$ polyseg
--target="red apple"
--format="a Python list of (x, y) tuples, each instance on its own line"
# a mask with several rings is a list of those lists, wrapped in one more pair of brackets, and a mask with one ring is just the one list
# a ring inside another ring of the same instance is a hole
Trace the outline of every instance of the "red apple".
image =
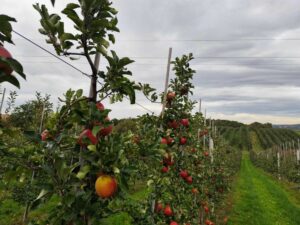
[(167, 173), (169, 171), (169, 167), (165, 166), (161, 169), (162, 174), (163, 173)]
[(176, 96), (175, 92), (168, 92), (167, 95), (167, 101), (172, 101), (175, 97)]
[(107, 127), (102, 128), (99, 132), (99, 135), (103, 137), (108, 136), (110, 133), (111, 135), (112, 129), (113, 131), (113, 127), (114, 126), (110, 125)]
[(174, 142), (174, 139), (170, 137), (168, 137), (167, 140), (167, 144), (170, 145)]
[(174, 221), (171, 221), (170, 225), (178, 225), (178, 223)]
[(185, 179), (188, 184), (192, 184), (193, 182), (192, 176), (189, 176), (185, 178)]
[(105, 107), (104, 106), (101, 102), (97, 102), (99, 103), (96, 103), (96, 106), (99, 111), (104, 111)]
[[(100, 134), (98, 135), (104, 137), (108, 135), (112, 132), (113, 128), (113, 126), (111, 125), (108, 126), (101, 129), (100, 130), (98, 134)], [(107, 116), (105, 119), (105, 121), (110, 121), (110, 118)]]
[(206, 206), (204, 206), (204, 209), (205, 213), (209, 213), (209, 208)]
[(46, 141), (49, 135), (49, 131), (47, 129), (45, 130), (41, 133), (41, 139), (42, 141)]
[(155, 212), (158, 213), (163, 209), (163, 207), (162, 203), (158, 202), (156, 202), (155, 207)]
[(170, 166), (174, 164), (174, 162), (172, 158), (172, 155), (168, 153), (167, 152), (164, 156), (163, 160), (163, 164), (167, 166)]
[(95, 189), (98, 196), (104, 198), (108, 198), (114, 195), (114, 194), (117, 190), (117, 182), (115, 178), (108, 175), (103, 175), (99, 177), (98, 177), (95, 184)]
[(180, 176), (184, 179), (188, 177), (188, 172), (185, 170), (181, 170), (180, 172)]
[(175, 120), (171, 120), (173, 121), (168, 122), (168, 127), (170, 128), (177, 129), (179, 126), (178, 122)]
[(193, 188), (192, 191), (193, 194), (197, 194), (198, 193), (198, 189), (197, 188)]
[(187, 138), (183, 137), (181, 137), (180, 140), (180, 145), (185, 145), (187, 142)]
[(207, 156), (205, 157), (209, 156), (209, 152), (205, 151), (204, 154), (204, 156)]
[[(11, 67), (3, 63), (0, 63), (0, 71), (3, 71), (6, 75), (10, 75), (12, 72), (13, 71)], [(6, 59), (12, 58), (11, 54), (1, 45), (0, 46), (0, 56)]]
[(172, 210), (170, 206), (171, 205), (166, 205), (165, 209), (164, 210), (164, 215), (168, 216), (172, 216), (173, 214)]
[(91, 143), (95, 145), (95, 143), (96, 145), (98, 141), (96, 137), (95, 137), (90, 129), (85, 129), (79, 136), (78, 140), (78, 144), (82, 146), (86, 146), (85, 145), (83, 142), (84, 139), (88, 139)]
[(181, 119), (180, 123), (181, 123), (182, 126), (187, 127), (189, 126), (189, 120), (187, 119)]
[(166, 138), (162, 138), (161, 140), (161, 144), (168, 144), (168, 142)]
[(208, 219), (206, 219), (205, 222), (206, 225), (211, 225), (212, 223), (213, 222)]
[(226, 215), (223, 220), (224, 224), (227, 224), (228, 220), (228, 217)]

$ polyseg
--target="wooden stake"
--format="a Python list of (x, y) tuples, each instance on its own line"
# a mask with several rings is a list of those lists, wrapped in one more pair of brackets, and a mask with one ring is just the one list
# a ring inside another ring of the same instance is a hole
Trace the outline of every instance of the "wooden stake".
[[(203, 147), (205, 150), (206, 146), (206, 135), (204, 135), (203, 138)], [(206, 126), (206, 110), (205, 108), (204, 119), (204, 129)]]
[(4, 88), (4, 90), (2, 94), (2, 97), (0, 109), (0, 117), (2, 113), (2, 109), (4, 101), (6, 90), (6, 88)]
[(206, 126), (206, 110), (205, 108), (204, 119), (204, 126)]
[(211, 164), (213, 164), (214, 160), (213, 152), (214, 148), (214, 144), (213, 139), (212, 137), (209, 137), (209, 152), (211, 159)]
[(43, 123), (45, 111), (45, 103), (44, 101), (43, 106), (41, 118), (39, 131), (41, 134), (42, 130)]
[(298, 143), (297, 156), (297, 165), (299, 165), (300, 163), (300, 139), (298, 139)]
[(170, 68), (171, 62), (172, 52), (172, 48), (169, 48), (169, 53), (168, 58), (167, 69), (165, 83), (165, 88), (164, 92), (163, 103), (161, 115), (163, 118), (164, 114), (164, 113), (167, 101), (167, 94), (169, 82)]
[(199, 103), (199, 113), (201, 113), (201, 105), (202, 103), (200, 98)]
[(277, 163), (278, 171), (278, 175), (279, 181), (281, 179), (280, 174), (280, 153), (278, 150), (277, 155)]
[[(89, 96), (91, 100), (95, 100), (96, 103), (97, 100), (97, 93), (96, 95), (97, 89), (97, 76), (95, 77), (92, 76), (91, 79), (90, 89)], [(100, 53), (97, 52), (95, 56), (94, 63), (95, 68), (96, 68), (98, 74), (100, 62)]]

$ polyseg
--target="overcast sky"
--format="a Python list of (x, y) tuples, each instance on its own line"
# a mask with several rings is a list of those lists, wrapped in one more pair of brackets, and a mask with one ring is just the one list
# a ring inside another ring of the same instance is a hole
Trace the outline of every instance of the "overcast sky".
[[(116, 35), (117, 41), (116, 45), (111, 47), (121, 56), (128, 56), (136, 61), (130, 68), (136, 81), (149, 83), (160, 91), (163, 90), (164, 78), (166, 71), (167, 56), (169, 47), (173, 47), (173, 57), (192, 52), (195, 57), (191, 66), (197, 71), (193, 81), (195, 88), (193, 99), (197, 100), (201, 98), (203, 102), (202, 107), (206, 108), (208, 117), (236, 120), (248, 123), (255, 121), (282, 124), (300, 123), (300, 9), (298, 0), (155, 0), (115, 0), (114, 5), (119, 11), (118, 17), (121, 33)], [(30, 99), (34, 98), (35, 91), (51, 94), (53, 103), (58, 103), (57, 97), (62, 95), (68, 88), (76, 89), (83, 88), (87, 94), (89, 80), (76, 71), (64, 64), (17, 36), (13, 35), (16, 46), (5, 46), (10, 50), (14, 57), (22, 63), (27, 76), (27, 81), (21, 82), (21, 88), (18, 92), (17, 104), (21, 104)], [(72, 2), (56, 0), (57, 4), (54, 9), (49, 5), (50, 0), (28, 0), (24, 1), (16, 0), (1, 0), (1, 7), (0, 14), (7, 14), (16, 18), (19, 22), (14, 25), (14, 29), (52, 51), (52, 47), (46, 44), (43, 36), (38, 33), (39, 23), (39, 17), (32, 7), (35, 2), (47, 4), (50, 10), (58, 12), (62, 9), (62, 2)], [(126, 102), (109, 106), (113, 111), (110, 118), (132, 117), (148, 112), (137, 105), (130, 105)], [(162, 107), (157, 104), (151, 104), (142, 95), (138, 95), (137, 102), (158, 114)], [(70, 62), (89, 74), (89, 68), (84, 60)], [(10, 90), (15, 90), (10, 84), (2, 85)], [(105, 68), (105, 62), (101, 60), (101, 68)]]

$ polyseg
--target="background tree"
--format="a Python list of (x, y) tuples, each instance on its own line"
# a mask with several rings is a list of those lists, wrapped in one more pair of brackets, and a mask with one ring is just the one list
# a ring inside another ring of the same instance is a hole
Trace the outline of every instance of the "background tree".
[(35, 94), (36, 99), (25, 102), (27, 103), (22, 104), (14, 109), (11, 114), (9, 118), (9, 121), (12, 126), (20, 128), (25, 131), (26, 130), (31, 130), (37, 132), (41, 132), (39, 131), (41, 123), (46, 124), (48, 120), (53, 112), (53, 103), (50, 102), (50, 95), (46, 94), (43, 97), (40, 92), (36, 92), (36, 96)]

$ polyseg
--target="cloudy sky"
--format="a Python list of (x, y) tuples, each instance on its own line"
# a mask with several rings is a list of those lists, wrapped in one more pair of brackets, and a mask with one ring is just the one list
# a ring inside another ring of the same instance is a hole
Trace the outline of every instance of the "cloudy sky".
[[(116, 35), (117, 43), (111, 48), (117, 51), (120, 56), (129, 56), (137, 62), (130, 66), (136, 81), (149, 83), (160, 91), (163, 90), (164, 78), (166, 71), (167, 56), (169, 47), (173, 47), (173, 57), (192, 52), (195, 57), (191, 66), (197, 71), (193, 81), (195, 88), (193, 99), (197, 100), (201, 98), (203, 102), (202, 106), (207, 110), (208, 117), (236, 120), (248, 123), (255, 121), (282, 124), (300, 123), (300, 9), (298, 0), (186, 0), (115, 0), (114, 5), (119, 11), (118, 17), (121, 33)], [(89, 85), (89, 80), (81, 74), (14, 34), (15, 46), (6, 46), (23, 65), (28, 79), (21, 83), (22, 87), (18, 92), (17, 105), (33, 98), (35, 91), (51, 94), (54, 103), (58, 102), (57, 97), (62, 95), (68, 88), (76, 89), (81, 88), (87, 93)], [(58, 12), (62, 9), (63, 3), (68, 1), (57, 0), (57, 4), (54, 9), (49, 5), (50, 0), (28, 0), (24, 1), (14, 0), (1, 0), (1, 12), (15, 17), (19, 22), (13, 25), (15, 30), (52, 51), (51, 46), (46, 44), (43, 38), (37, 31), (39, 27), (39, 17), (31, 5), (37, 2), (47, 4), (50, 10)], [(113, 110), (111, 117), (132, 117), (148, 112), (137, 105), (130, 105), (125, 102), (109, 106)], [(151, 104), (142, 95), (138, 95), (138, 103), (157, 113), (161, 111), (161, 106), (157, 104)], [(82, 70), (88, 73), (89, 69), (86, 62), (82, 59), (70, 62)], [(15, 90), (11, 85), (7, 84), (3, 86), (10, 90)], [(101, 68), (105, 68), (105, 62), (101, 61)]]

